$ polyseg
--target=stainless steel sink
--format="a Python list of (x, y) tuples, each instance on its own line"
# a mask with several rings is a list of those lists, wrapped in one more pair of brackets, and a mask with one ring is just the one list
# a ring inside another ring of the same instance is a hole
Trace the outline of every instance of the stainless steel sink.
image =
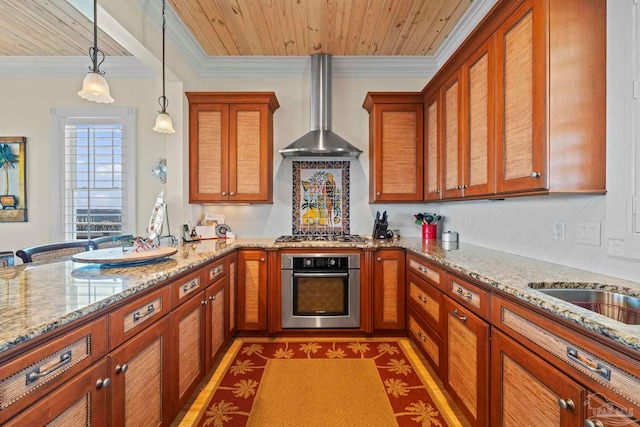
[(632, 325), (640, 325), (640, 298), (623, 294), (595, 289), (559, 288), (538, 288), (532, 286), (538, 291), (584, 308), (621, 322)]

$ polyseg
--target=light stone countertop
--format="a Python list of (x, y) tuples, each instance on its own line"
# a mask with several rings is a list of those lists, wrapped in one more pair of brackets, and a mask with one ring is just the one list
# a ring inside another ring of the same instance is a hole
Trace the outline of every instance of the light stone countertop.
[(640, 297), (640, 283), (611, 277), (462, 243), (455, 250), (444, 250), (439, 240), (426, 243), (420, 238), (404, 238), (397, 241), (372, 241), (344, 244), (308, 242), (302, 243), (274, 243), (275, 238), (239, 238), (227, 241), (210, 240), (179, 246), (177, 254), (160, 261), (138, 266), (102, 267), (98, 265), (77, 263), (70, 260), (45, 264), (35, 263), (0, 269), (0, 281), (3, 291), (0, 297), (0, 353), (72, 321), (101, 309), (134, 294), (239, 248), (306, 248), (318, 251), (332, 247), (365, 249), (386, 248), (402, 248), (439, 263), (451, 270), (470, 276), (492, 287), (497, 288), (610, 338), (636, 351), (640, 351), (640, 326), (627, 325), (549, 296), (528, 287), (529, 283), (548, 283), (552, 286), (561, 287), (567, 282), (575, 287), (595, 287)]

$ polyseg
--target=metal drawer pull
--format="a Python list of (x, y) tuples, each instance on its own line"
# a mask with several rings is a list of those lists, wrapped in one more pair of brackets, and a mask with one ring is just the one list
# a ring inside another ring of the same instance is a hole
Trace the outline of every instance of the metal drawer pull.
[(462, 287), (458, 287), (457, 292), (456, 290), (457, 294), (458, 294), (470, 300), (472, 299), (472, 293), (469, 291), (465, 292)]
[(421, 295), (423, 294), (419, 294), (418, 297), (418, 299), (422, 301), (424, 303), (428, 302), (427, 301), (427, 299), (426, 298)]
[(107, 387), (110, 385), (110, 379), (108, 378), (104, 378), (106, 379), (99, 378), (96, 382), (96, 389), (99, 389)]
[(570, 399), (566, 399), (559, 398), (558, 400), (558, 404), (561, 409), (566, 410), (572, 410), (572, 412), (575, 408), (575, 403)]
[(426, 336), (422, 334), (423, 333), (419, 330), (418, 330), (417, 334), (422, 341), (425, 342), (427, 341)]
[(198, 285), (194, 279), (189, 286), (185, 284), (183, 287), (183, 292), (187, 292), (193, 289)]
[(221, 273), (223, 269), (223, 267), (221, 264), (210, 271), (210, 277), (213, 277)]
[(133, 318), (134, 321), (138, 321), (139, 319), (149, 315), (153, 313), (155, 310), (154, 306), (155, 305), (151, 304), (147, 307), (147, 312), (143, 314), (142, 314), (139, 312), (134, 313)]
[(466, 323), (467, 319), (467, 316), (465, 315), (460, 315), (457, 308), (453, 310), (453, 315), (457, 317), (460, 320), (465, 323)]
[[(611, 371), (610, 369), (598, 362), (584, 361), (585, 357), (580, 357), (578, 350), (567, 346), (567, 350), (566, 354), (569, 359), (577, 363), (592, 372), (600, 376), (610, 382)], [(596, 364), (595, 368), (592, 364)]]
[(594, 420), (587, 419), (586, 421), (585, 419), (585, 426), (588, 427), (604, 427), (604, 424), (600, 421), (596, 419)]
[(52, 366), (43, 366), (39, 367), (26, 375), (26, 386), (34, 382), (43, 377), (48, 375), (57, 370), (72, 360), (72, 351), (68, 349), (68, 351), (60, 355), (60, 360)]

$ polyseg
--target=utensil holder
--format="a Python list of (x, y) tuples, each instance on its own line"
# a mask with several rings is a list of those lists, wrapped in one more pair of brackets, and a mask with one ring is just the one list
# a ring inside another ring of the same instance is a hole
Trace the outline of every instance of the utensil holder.
[(437, 237), (437, 224), (423, 224), (422, 227), (422, 238), (425, 240), (429, 240), (436, 239)]

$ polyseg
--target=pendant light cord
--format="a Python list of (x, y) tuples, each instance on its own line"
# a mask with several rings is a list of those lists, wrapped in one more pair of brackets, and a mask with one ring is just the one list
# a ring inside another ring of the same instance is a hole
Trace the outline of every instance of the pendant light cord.
[(166, 114), (166, 110), (168, 106), (168, 100), (165, 94), (165, 36), (166, 20), (165, 16), (166, 0), (163, 0), (162, 3), (162, 95), (159, 99), (159, 103), (161, 107), (160, 113)]
[[(92, 61), (92, 66), (89, 67), (90, 71), (103, 75), (105, 72), (99, 70), (99, 66), (104, 62), (105, 58), (104, 54), (98, 47), (98, 37), (97, 14), (97, 0), (94, 0), (94, 18), (93, 22), (94, 30), (94, 42), (93, 46), (89, 48), (89, 55)], [(102, 59), (98, 64), (98, 54), (102, 54)]]

